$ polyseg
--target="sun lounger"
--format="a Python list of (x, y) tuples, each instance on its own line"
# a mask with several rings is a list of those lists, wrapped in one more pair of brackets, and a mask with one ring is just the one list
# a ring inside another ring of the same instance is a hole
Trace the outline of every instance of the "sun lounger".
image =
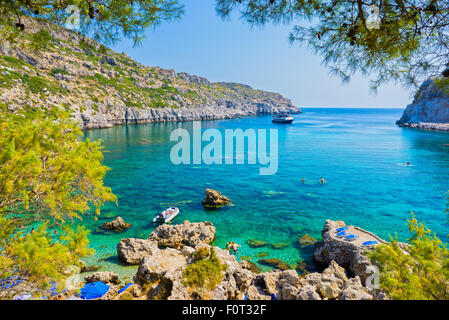
[(353, 240), (359, 237), (358, 235), (348, 234), (350, 235), (345, 236), (345, 239), (348, 240)]
[(362, 246), (366, 246), (378, 244), (378, 242), (373, 240), (374, 241), (366, 241), (362, 243)]
[(339, 227), (341, 228), (337, 228), (336, 231), (338, 233), (343, 231), (348, 230), (348, 227)]
[(346, 232), (347, 231), (343, 231), (339, 233), (337, 233), (337, 237), (341, 237), (346, 236), (351, 234)]

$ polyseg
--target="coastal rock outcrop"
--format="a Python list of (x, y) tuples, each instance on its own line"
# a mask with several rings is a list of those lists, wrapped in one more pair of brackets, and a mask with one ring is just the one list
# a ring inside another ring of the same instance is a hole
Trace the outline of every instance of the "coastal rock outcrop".
[[(323, 241), (316, 243), (314, 251), (314, 262), (323, 265), (329, 265), (333, 260), (339, 265), (343, 267), (360, 277), (362, 284), (371, 273), (367, 268), (372, 265), (370, 261), (365, 255), (367, 248), (363, 247), (363, 242), (368, 241), (375, 241), (379, 244), (387, 242), (370, 232), (357, 227), (348, 226), (342, 221), (338, 221), (326, 220), (325, 226), (322, 232)], [(357, 236), (355, 240), (348, 241), (343, 237), (338, 237), (336, 230), (338, 227), (348, 227), (348, 232)]]
[(106, 271), (104, 272), (96, 272), (85, 276), (84, 279), (87, 283), (90, 283), (100, 281), (107, 284), (107, 283), (116, 284), (120, 284), (120, 280), (118, 274), (112, 272), (108, 272)]
[(125, 263), (135, 265), (139, 264), (140, 260), (147, 255), (149, 255), (158, 250), (158, 245), (157, 241), (153, 240), (140, 239), (136, 238), (129, 238), (127, 239), (122, 239), (117, 246), (117, 250), (118, 258)]
[[(125, 124), (241, 118), (260, 114), (289, 113), (301, 113), (300, 109), (280, 94), (254, 89), (246, 85), (235, 83), (212, 82), (202, 77), (159, 67), (144, 66), (134, 61), (124, 53), (118, 53), (72, 31), (61, 27), (27, 17), (23, 17), (23, 23), (27, 25), (23, 33), (18, 34), (13, 43), (3, 39), (0, 44), (0, 54), (8, 57), (0, 60), (0, 81), (9, 85), (0, 87), (0, 103), (6, 105), (12, 110), (16, 110), (27, 105), (41, 107), (63, 106), (71, 110), (73, 118), (77, 121), (82, 129), (105, 128)], [(30, 34), (40, 31), (45, 28), (51, 35), (49, 42), (45, 49), (38, 52), (31, 50), (29, 44)], [(33, 85), (28, 83), (28, 77), (33, 77)]]
[[(134, 277), (132, 290), (124, 296), (118, 295), (118, 278), (116, 274), (105, 272), (98, 272), (84, 277), (87, 282), (102, 281), (114, 286), (106, 299), (157, 299), (180, 300), (192, 299), (241, 300), (245, 297), (249, 300), (320, 300), (324, 299), (343, 300), (364, 300), (387, 299), (383, 291), (367, 288), (363, 283), (361, 277), (357, 274), (351, 278), (354, 273), (359, 272), (357, 268), (350, 269), (363, 254), (357, 242), (350, 245), (337, 243), (333, 235), (337, 227), (344, 225), (343, 222), (327, 220), (323, 233), (323, 244), (316, 244), (316, 258), (327, 265), (323, 272), (306, 273), (301, 276), (287, 264), (278, 259), (259, 261), (271, 266), (276, 270), (261, 273), (256, 264), (246, 260), (239, 261), (227, 250), (210, 246), (215, 236), (215, 228), (210, 222), (192, 223), (187, 221), (179, 225), (161, 225), (150, 235), (150, 239), (122, 239), (117, 248), (122, 260), (138, 263), (139, 267)], [(192, 282), (186, 282), (186, 275), (195, 270), (200, 273), (201, 269), (188, 269), (189, 265), (214, 258), (221, 264), (218, 275), (221, 280), (212, 287), (192, 285)], [(361, 236), (375, 237), (380, 241), (384, 241), (363, 229), (351, 229), (351, 232), (359, 231)], [(350, 246), (356, 246), (357, 250)]]
[(175, 225), (164, 224), (157, 227), (150, 235), (149, 239), (157, 241), (159, 246), (176, 248), (185, 245), (196, 248), (199, 244), (210, 244), (215, 238), (215, 226), (210, 222), (190, 223), (189, 221), (185, 221), (181, 224)]
[(130, 223), (126, 223), (123, 219), (123, 218), (119, 216), (114, 220), (113, 221), (104, 223), (100, 228), (107, 230), (110, 230), (116, 232), (121, 232), (131, 227), (132, 226)]
[(222, 195), (219, 191), (207, 188), (205, 190), (205, 197), (202, 201), (203, 206), (207, 208), (217, 208), (221, 207), (230, 203), (230, 199)]
[(415, 95), (412, 103), (408, 105), (401, 118), (396, 123), (400, 126), (433, 130), (449, 130), (449, 78), (443, 76), (425, 81), (421, 86)]

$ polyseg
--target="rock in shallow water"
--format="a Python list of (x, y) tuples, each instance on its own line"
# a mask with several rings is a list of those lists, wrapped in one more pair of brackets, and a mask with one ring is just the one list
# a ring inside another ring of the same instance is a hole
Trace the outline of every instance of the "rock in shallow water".
[(159, 246), (171, 247), (175, 248), (183, 245), (187, 245), (195, 248), (197, 246), (201, 244), (210, 244), (215, 238), (215, 227), (211, 222), (191, 223), (189, 221), (185, 221), (181, 224), (175, 225), (164, 224), (157, 227), (150, 235), (149, 239), (157, 241)]
[(110, 230), (116, 232), (121, 232), (131, 227), (132, 226), (130, 223), (126, 223), (120, 216), (113, 220), (114, 221), (104, 223), (100, 228), (107, 230)]
[(207, 208), (219, 208), (230, 203), (230, 199), (222, 195), (219, 191), (207, 188), (206, 190), (205, 188), (205, 197), (202, 201), (203, 206)]

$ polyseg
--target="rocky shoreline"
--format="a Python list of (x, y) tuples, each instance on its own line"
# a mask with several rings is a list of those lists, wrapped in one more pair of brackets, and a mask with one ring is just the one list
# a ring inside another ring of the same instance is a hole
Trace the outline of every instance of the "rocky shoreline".
[[(0, 42), (0, 85), (0, 106), (4, 105), (13, 112), (26, 106), (49, 107), (59, 106), (68, 109), (83, 130), (105, 128), (128, 124), (204, 120), (228, 119), (265, 114), (288, 113), (298, 113), (302, 111), (281, 94), (254, 89), (247, 85), (227, 82), (211, 82), (206, 78), (174, 70), (142, 65), (128, 57), (125, 53), (117, 53), (88, 38), (61, 27), (39, 23), (31, 19), (24, 19), (25, 31), (15, 44), (4, 40)], [(47, 32), (49, 40), (41, 51), (30, 50), (30, 35), (38, 32)]]
[[(187, 221), (177, 225), (164, 224), (155, 229), (147, 239), (129, 238), (121, 240), (117, 247), (117, 253), (119, 260), (126, 264), (139, 266), (132, 283), (126, 290), (119, 290), (124, 287), (117, 274), (108, 271), (89, 273), (83, 278), (85, 283), (100, 281), (106, 284), (111, 288), (100, 300), (161, 300), (195, 300), (199, 299), (222, 300), (330, 300), (383, 300), (387, 298), (384, 292), (369, 285), (367, 279), (371, 262), (366, 256), (366, 251), (373, 249), (360, 244), (367, 239), (376, 239), (380, 245), (386, 241), (367, 231), (357, 227), (348, 226), (342, 221), (327, 220), (322, 232), (323, 240), (315, 243), (314, 260), (325, 268), (323, 272), (303, 272), (298, 274), (297, 270), (286, 268), (282, 270), (275, 268), (271, 271), (261, 273), (255, 264), (247, 260), (238, 261), (228, 250), (213, 246), (216, 229), (211, 222), (191, 223)], [(218, 282), (210, 286), (197, 286), (186, 280), (187, 270), (193, 266), (196, 273), (205, 271), (194, 264), (217, 263), (221, 266), (218, 272)], [(336, 230), (345, 225), (353, 233), (360, 234), (360, 241), (347, 241), (337, 237)], [(7, 297), (3, 291), (1, 298), (12, 298), (22, 295), (33, 287), (29, 284), (12, 290)]]

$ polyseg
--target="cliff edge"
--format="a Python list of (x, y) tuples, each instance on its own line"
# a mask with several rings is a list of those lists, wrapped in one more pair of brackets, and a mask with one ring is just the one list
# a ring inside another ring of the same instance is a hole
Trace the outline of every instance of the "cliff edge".
[(449, 77), (441, 76), (442, 77), (426, 80), (421, 86), (416, 94), (412, 103), (408, 105), (401, 118), (396, 124), (403, 127), (408, 127), (432, 130), (438, 130), (449, 131)]

